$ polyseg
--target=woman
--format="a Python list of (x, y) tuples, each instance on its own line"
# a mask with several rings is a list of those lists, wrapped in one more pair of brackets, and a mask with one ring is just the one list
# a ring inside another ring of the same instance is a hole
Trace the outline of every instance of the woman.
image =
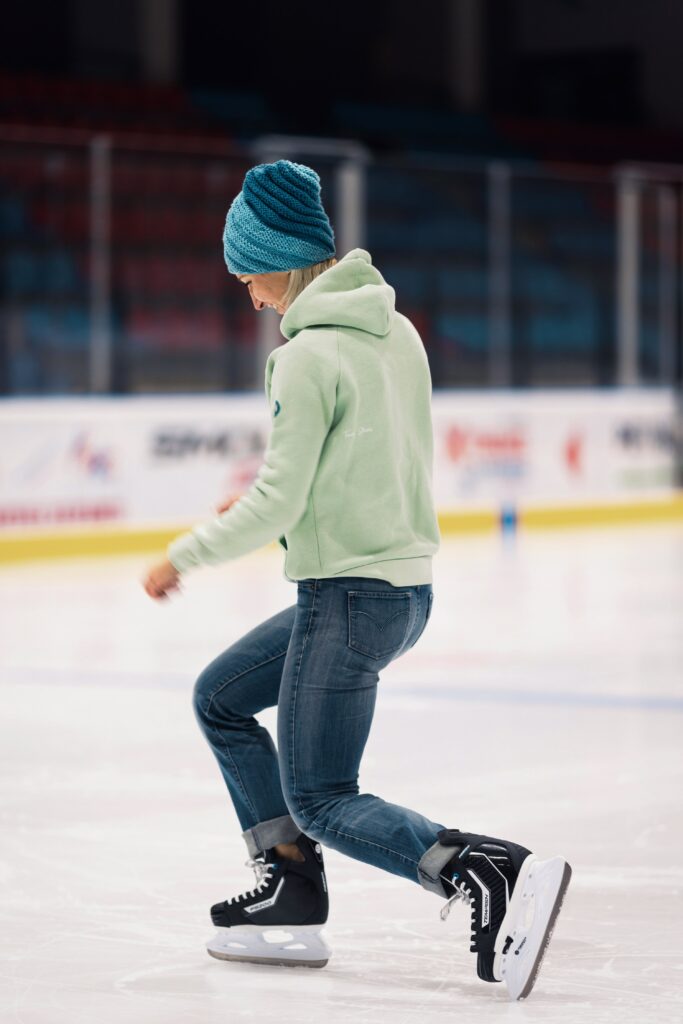
[[(234, 559), (277, 538), (286, 550), (285, 578), (297, 584), (297, 603), (268, 618), (218, 656), (199, 676), (193, 693), (196, 718), (213, 750), (230, 793), (257, 878), (257, 887), (210, 908), (218, 933), (207, 948), (217, 958), (324, 966), (330, 952), (319, 932), (329, 913), (322, 845), (413, 881), (446, 901), (443, 917), (457, 898), (472, 904), (473, 949), (481, 979), (506, 982), (514, 999), (529, 993), (569, 878), (570, 868), (560, 857), (544, 862), (514, 843), (452, 829), (358, 788), (358, 770), (373, 716), (379, 671), (418, 642), (432, 611), (432, 558), (441, 543), (432, 496), (431, 376), (424, 346), (411, 322), (395, 310), (393, 293), (362, 248), (335, 259), (334, 236), (321, 201), (319, 175), (306, 166), (283, 160), (251, 168), (225, 219), (224, 250), (228, 269), (247, 287), (256, 310), (269, 306), (282, 315), (281, 330), (287, 342), (268, 355), (264, 384), (271, 414), (271, 430), (262, 465), (250, 489), (211, 520), (172, 541), (167, 559), (148, 573), (144, 588), (153, 598), (164, 598), (191, 567)], [(277, 703), (277, 749), (253, 715)], [(286, 927), (292, 940), (269, 944), (266, 930)], [(532, 923), (526, 923), (528, 900), (537, 895)]]

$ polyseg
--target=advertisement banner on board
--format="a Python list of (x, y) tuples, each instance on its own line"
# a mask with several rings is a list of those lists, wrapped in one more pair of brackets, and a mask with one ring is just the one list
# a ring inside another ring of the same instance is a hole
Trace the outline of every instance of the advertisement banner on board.
[(645, 499), (669, 495), (674, 490), (676, 470), (676, 416), (673, 396), (667, 392), (644, 391), (600, 393), (489, 393), (485, 395), (435, 395), (433, 405), (435, 444), (434, 487), (438, 507), (500, 508)]
[[(0, 529), (43, 528), (69, 524), (115, 523), (133, 526), (184, 524), (211, 517), (217, 504), (248, 489), (260, 466), (270, 427), (265, 398), (254, 392), (248, 395), (14, 400), (0, 405)], [(521, 508), (557, 504), (586, 504), (665, 497), (675, 490), (675, 399), (669, 391), (631, 391), (618, 392), (433, 392), (434, 457), (433, 472), (435, 502), (439, 510)]]
[(11, 404), (12, 408), (0, 408), (0, 527), (44, 527), (67, 523), (110, 522), (140, 526), (181, 523), (212, 515), (215, 504), (248, 488), (260, 465), (269, 430), (268, 410), (262, 398), (248, 396), (169, 399), (112, 399)]

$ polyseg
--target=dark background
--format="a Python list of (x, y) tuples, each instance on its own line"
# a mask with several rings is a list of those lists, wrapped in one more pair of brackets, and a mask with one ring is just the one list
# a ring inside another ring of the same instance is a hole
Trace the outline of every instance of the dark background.
[[(419, 5), (405, 0), (350, 1), (341, 6), (316, 3), (220, 3), (209, 0), (28, 0), (4, 6), (0, 36), (0, 68), (9, 73), (96, 80), (167, 83), (196, 94), (221, 117), (226, 130), (244, 136), (263, 131), (336, 135), (346, 127), (358, 138), (382, 148), (436, 148), (456, 152), (477, 150), (468, 134), (429, 124), (419, 136), (380, 124), (350, 124), (348, 106), (380, 104), (496, 119), (539, 120), (623, 129), (608, 155), (569, 129), (554, 142), (558, 155), (568, 159), (611, 159), (616, 156), (678, 158), (681, 152), (678, 134), (683, 125), (681, 40), (683, 36), (683, 5), (673, 0), (433, 0)], [(482, 138), (477, 151), (487, 152), (486, 140)]]
[[(221, 236), (228, 207), (253, 163), (285, 156), (315, 166), (340, 249), (362, 243), (397, 293), (398, 307), (416, 324), (428, 353), (435, 387), (580, 387), (680, 383), (683, 373), (683, 3), (673, 0), (372, 0), (342, 4), (230, 3), (201, 0), (24, 0), (4, 7), (0, 24), (0, 395), (261, 389), (264, 354), (278, 342), (277, 326), (254, 313), (224, 267)], [(350, 159), (363, 168), (353, 220), (341, 201), (348, 140), (354, 146)], [(638, 175), (635, 218), (625, 218), (625, 174)], [(626, 231), (636, 271), (628, 288), (622, 286)], [(107, 375), (97, 371), (97, 346), (109, 350)], [(630, 364), (619, 358), (633, 324)]]

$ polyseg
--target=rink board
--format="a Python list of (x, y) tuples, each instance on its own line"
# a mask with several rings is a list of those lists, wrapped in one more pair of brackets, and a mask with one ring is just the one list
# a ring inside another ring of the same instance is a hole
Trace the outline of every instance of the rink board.
[[(214, 516), (217, 504), (248, 489), (259, 469), (270, 429), (268, 409), (261, 393), (232, 395), (138, 396), (3, 400), (0, 405), (0, 560), (161, 549), (178, 533)], [(683, 517), (683, 493), (676, 485), (677, 416), (675, 394), (666, 388), (603, 391), (433, 392), (434, 453), (432, 482), (442, 532), (528, 527), (647, 521)]]

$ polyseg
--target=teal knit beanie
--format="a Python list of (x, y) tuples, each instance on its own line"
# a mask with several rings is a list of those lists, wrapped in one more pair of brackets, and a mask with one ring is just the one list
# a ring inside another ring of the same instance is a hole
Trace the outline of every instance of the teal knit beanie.
[(320, 197), (320, 177), (312, 168), (285, 159), (272, 163), (260, 164), (250, 169), (244, 179), (242, 190), (232, 202), (227, 215), (223, 237), (225, 262), (231, 274), (256, 274), (296, 269), (320, 262), (335, 255), (334, 234)]

